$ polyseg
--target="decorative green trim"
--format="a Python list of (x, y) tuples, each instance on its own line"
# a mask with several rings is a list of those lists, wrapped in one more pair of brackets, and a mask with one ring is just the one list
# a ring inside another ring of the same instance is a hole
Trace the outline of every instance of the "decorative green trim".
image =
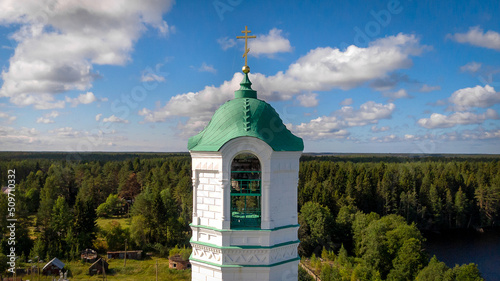
[(262, 196), (262, 194), (260, 193), (231, 193), (232, 198), (233, 197), (246, 196), (251, 196), (255, 197)]
[(250, 229), (246, 228), (240, 229), (218, 229), (218, 228), (201, 225), (195, 225), (191, 223), (190, 222), (189, 226), (194, 227), (207, 229), (216, 231), (220, 232), (237, 231), (275, 231), (288, 228), (293, 228), (301, 226), (299, 224), (293, 225), (289, 225), (278, 227), (271, 229)]
[(260, 267), (272, 267), (284, 264), (295, 261), (300, 261), (300, 257), (299, 257), (284, 261), (268, 265), (223, 265), (196, 259), (190, 257), (189, 260), (217, 267), (226, 268), (234, 268), (251, 267), (255, 268)]
[(278, 244), (276, 244), (272, 246), (220, 246), (213, 244), (204, 242), (194, 241), (190, 240), (190, 243), (220, 249), (272, 249), (284, 246), (301, 243), (300, 242), (299, 240), (286, 242)]

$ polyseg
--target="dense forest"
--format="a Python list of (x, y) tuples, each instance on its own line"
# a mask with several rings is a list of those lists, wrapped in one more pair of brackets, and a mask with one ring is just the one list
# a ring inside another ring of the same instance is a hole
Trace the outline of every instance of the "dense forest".
[[(454, 228), (480, 228), (497, 224), (500, 212), (500, 157), (492, 156), (349, 155), (327, 156), (305, 155), (301, 158), (298, 193), (300, 256), (320, 259), (337, 265), (323, 268), (326, 263), (314, 265), (322, 272), (323, 280), (341, 280), (330, 276), (344, 276), (357, 274), (359, 280), (412, 280), (431, 266), (443, 267), (440, 261), (424, 256), (420, 230), (440, 230)], [(17, 248), (22, 260), (34, 257), (76, 259), (82, 249), (93, 248), (101, 252), (121, 249), (127, 240), (130, 248), (141, 249), (165, 256), (171, 248), (189, 246), (192, 200), (191, 161), (188, 153), (90, 153), (82, 154), (60, 153), (16, 153), (2, 152), (0, 160), (0, 184), (7, 187), (7, 171), (15, 169), (16, 188)], [(97, 217), (130, 217), (130, 228), (124, 229), (118, 223), (105, 231), (96, 226)], [(441, 268), (443, 276), (466, 273), (474, 275), (476, 267), (454, 269)], [(0, 229), (4, 235), (1, 243), (5, 254), (8, 248), (8, 232), (6, 220), (1, 220)], [(1, 193), (0, 198), (0, 216), (7, 217), (8, 195)], [(407, 266), (416, 266), (417, 270), (407, 270)]]

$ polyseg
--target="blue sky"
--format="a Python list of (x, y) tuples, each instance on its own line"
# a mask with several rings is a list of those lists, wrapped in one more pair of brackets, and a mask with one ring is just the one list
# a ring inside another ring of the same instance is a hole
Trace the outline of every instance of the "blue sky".
[(232, 97), (242, 77), (244, 41), (235, 39), (246, 26), (257, 38), (249, 41), (250, 78), (260, 98), (272, 104), (289, 129), (304, 139), (306, 152), (379, 153), (500, 153), (500, 26), (498, 1), (416, 1), (404, 0), (358, 1), (247, 1), (237, 0), (181, 1), (30, 1), (4, 0), (0, 3), (0, 62), (2, 66), (0, 97), (0, 149), (31, 151), (187, 151), (187, 138), (202, 130), (216, 109)]

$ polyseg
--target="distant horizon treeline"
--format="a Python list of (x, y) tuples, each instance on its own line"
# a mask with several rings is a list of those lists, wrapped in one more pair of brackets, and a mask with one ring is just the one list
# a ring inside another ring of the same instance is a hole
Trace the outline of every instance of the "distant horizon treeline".
[(468, 158), (458, 160), (440, 161), (420, 161), (400, 163), (372, 162), (334, 162), (332, 158), (320, 158), (316, 160), (310, 159), (300, 162), (299, 189), (299, 208), (308, 201), (316, 202), (329, 208), (333, 213), (337, 213), (342, 206), (351, 205), (366, 213), (373, 212), (383, 215), (396, 214), (403, 216), (409, 223), (414, 222), (422, 229), (432, 229), (461, 228), (490, 226), (499, 218), (500, 210), (500, 162), (494, 158), (489, 161), (468, 161)]

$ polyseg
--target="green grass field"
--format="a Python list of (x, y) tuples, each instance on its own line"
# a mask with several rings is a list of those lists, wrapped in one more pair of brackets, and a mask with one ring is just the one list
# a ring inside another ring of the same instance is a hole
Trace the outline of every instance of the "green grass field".
[(112, 222), (115, 221), (119, 223), (122, 228), (126, 229), (130, 227), (131, 223), (131, 218), (117, 217), (113, 217), (109, 218), (99, 218), (97, 219), (97, 223), (98, 227), (102, 229), (106, 229), (106, 230), (110, 228)]
[[(191, 280), (191, 270), (180, 271), (168, 268), (168, 258), (153, 258), (141, 260), (134, 260), (128, 259), (124, 268), (124, 259), (114, 259), (108, 260), (109, 266), (109, 271), (104, 280), (143, 281), (152, 281), (156, 280), (175, 281)], [(88, 275), (88, 269), (91, 264), (78, 261), (70, 261), (62, 260), (71, 273), (67, 276), (71, 280), (103, 280), (103, 275), (93, 276)], [(111, 218), (97, 218), (97, 224), (100, 229), (109, 229), (113, 221), (119, 222), (122, 228), (130, 228), (130, 218), (113, 217)], [(52, 281), (54, 276), (49, 276), (23, 275), (25, 276), (18, 275), (24, 280), (39, 281)], [(34, 227), (30, 227), (30, 235), (34, 236)], [(158, 279), (156, 279), (156, 262), (158, 262)], [(29, 263), (22, 267), (29, 267)], [(34, 215), (31, 219), (34, 220)]]
[[(141, 260), (127, 260), (126, 268), (124, 265), (124, 260), (116, 259), (109, 260), (109, 273), (107, 273), (104, 280), (145, 281), (163, 280), (168, 281), (176, 281), (191, 280), (191, 270), (180, 271), (168, 268), (168, 259), (164, 258), (151, 258), (153, 259)], [(72, 272), (67, 276), (71, 280), (103, 280), (103, 275), (95, 276), (88, 275), (89, 263), (84, 264), (79, 261), (74, 261), (70, 262), (66, 262), (66, 267)], [(34, 281), (38, 280), (43, 281), (53, 280), (51, 276), (39, 276), (41, 277), (25, 275), (22, 280), (29, 280)], [(156, 279), (156, 262), (158, 262), (158, 279)]]

